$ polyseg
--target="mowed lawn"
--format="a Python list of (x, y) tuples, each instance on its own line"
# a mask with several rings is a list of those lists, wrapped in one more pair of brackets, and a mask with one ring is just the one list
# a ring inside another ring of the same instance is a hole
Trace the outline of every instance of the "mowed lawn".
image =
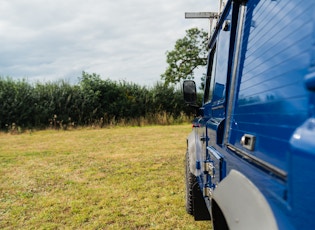
[(0, 134), (0, 229), (211, 229), (211, 222), (195, 222), (193, 218), (185, 212), (184, 158), (186, 147), (186, 138), (191, 129), (190, 124), (170, 126), (124, 127), (62, 131), (50, 130), (24, 133), (19, 135)]

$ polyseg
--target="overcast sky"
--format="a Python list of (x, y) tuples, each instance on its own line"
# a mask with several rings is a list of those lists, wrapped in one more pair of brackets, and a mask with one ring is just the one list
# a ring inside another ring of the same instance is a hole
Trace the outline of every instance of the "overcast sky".
[(208, 29), (208, 19), (184, 19), (184, 13), (194, 11), (216, 11), (218, 1), (214, 0), (26, 0), (1, 0), (0, 5), (0, 76), (9, 76), (15, 79), (20, 79), (24, 78), (30, 81), (55, 81), (62, 78), (75, 84), (83, 71), (100, 74), (103, 79), (123, 80), (149, 86), (160, 80), (160, 75), (166, 70), (166, 58), (165, 51), (173, 49), (176, 40), (184, 36), (186, 30), (193, 27)]

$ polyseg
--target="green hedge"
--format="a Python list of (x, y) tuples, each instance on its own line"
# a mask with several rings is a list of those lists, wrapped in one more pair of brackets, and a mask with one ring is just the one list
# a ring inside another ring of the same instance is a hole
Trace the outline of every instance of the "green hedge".
[(6, 78), (0, 77), (0, 129), (4, 130), (17, 127), (26, 128), (44, 128), (51, 126), (56, 128), (80, 125), (80, 126), (97, 124), (102, 125), (123, 122), (127, 123), (133, 121), (143, 119), (150, 123), (159, 123), (159, 117), (175, 120), (180, 119), (184, 116), (190, 116), (193, 111), (186, 106), (182, 98), (182, 94), (181, 90), (177, 90), (173, 87), (158, 83), (154, 86), (150, 88), (145, 87), (123, 81), (119, 82), (108, 80), (102, 80), (100, 76), (96, 74), (90, 74), (83, 72), (78, 84), (72, 85), (64, 81), (31, 84), (23, 80), (13, 80), (8, 77)]

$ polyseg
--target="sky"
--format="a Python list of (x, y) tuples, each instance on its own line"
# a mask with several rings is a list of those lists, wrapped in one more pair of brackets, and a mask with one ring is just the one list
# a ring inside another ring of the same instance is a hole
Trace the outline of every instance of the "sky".
[(193, 27), (198, 27), (207, 30), (210, 22), (206, 19), (184, 19), (184, 12), (194, 12), (217, 11), (217, 0), (95, 0), (1, 0), (0, 5), (0, 76), (4, 77), (8, 76), (14, 79), (25, 79), (32, 82), (41, 81), (39, 82), (65, 80), (75, 84), (82, 75), (82, 71), (99, 74), (102, 79), (110, 79), (116, 81), (125, 81), (147, 86), (151, 86), (162, 80), (160, 76), (165, 70), (167, 66), (166, 59), (166, 52), (174, 48), (176, 40), (185, 36), (185, 31)]

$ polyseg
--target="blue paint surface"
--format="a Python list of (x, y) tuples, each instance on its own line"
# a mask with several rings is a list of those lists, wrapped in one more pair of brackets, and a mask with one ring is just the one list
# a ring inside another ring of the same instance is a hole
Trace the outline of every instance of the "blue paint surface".
[[(231, 96), (230, 82), (231, 80), (235, 46), (234, 42), (237, 23), (237, 9), (234, 3), (229, 1), (228, 6), (219, 22), (218, 27), (210, 44), (207, 79), (210, 95), (205, 95), (205, 100), (203, 106), (204, 116), (196, 132), (205, 133), (208, 141), (202, 142), (204, 161), (215, 161), (216, 170), (223, 178), (230, 170), (235, 169), (241, 172), (255, 184), (268, 201), (276, 218), (280, 229), (312, 229), (315, 225), (315, 156), (315, 1), (311, 0), (265, 0), (248, 0), (246, 7), (246, 12), (236, 79), (236, 87), (235, 94)], [(261, 161), (275, 169), (285, 176), (277, 176), (273, 171), (254, 162), (243, 158), (229, 149), (229, 145)], [(244, 147), (241, 141), (244, 134), (249, 134), (255, 137), (254, 149), (250, 150)], [(233, 97), (233, 106), (231, 116), (228, 121), (226, 117), (227, 101), (229, 97)], [(211, 184), (220, 183), (202, 174), (201, 187)], [(224, 141), (226, 121), (231, 123), (228, 138)], [(222, 26), (227, 20), (230, 24), (229, 29), (224, 31)], [(214, 157), (216, 150), (219, 154), (219, 158)]]

